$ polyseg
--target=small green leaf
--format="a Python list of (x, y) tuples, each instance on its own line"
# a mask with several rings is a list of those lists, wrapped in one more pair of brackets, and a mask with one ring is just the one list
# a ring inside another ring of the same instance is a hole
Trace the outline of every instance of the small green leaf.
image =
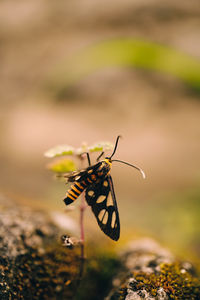
[(101, 142), (97, 143), (91, 146), (87, 146), (86, 142), (85, 144), (84, 142), (81, 147), (76, 149), (76, 154), (79, 155), (80, 155), (86, 152), (98, 152), (107, 151), (113, 149), (113, 144), (108, 142)]
[(88, 148), (89, 152), (94, 152), (103, 151), (107, 151), (113, 149), (113, 144), (108, 142), (100, 142), (98, 143), (97, 143), (89, 147)]
[(67, 173), (77, 170), (77, 169), (76, 165), (73, 160), (67, 159), (60, 159), (58, 160), (57, 160), (49, 164), (48, 164), (47, 168), (52, 171), (56, 173)]
[(59, 156), (69, 155), (73, 155), (74, 153), (74, 148), (70, 146), (66, 145), (59, 145), (46, 151), (44, 154), (45, 157), (51, 158)]

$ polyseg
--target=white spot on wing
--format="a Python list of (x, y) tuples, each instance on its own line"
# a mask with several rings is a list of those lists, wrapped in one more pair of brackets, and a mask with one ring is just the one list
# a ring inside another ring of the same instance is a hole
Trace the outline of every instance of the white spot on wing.
[(106, 197), (107, 196), (101, 195), (100, 195), (97, 200), (96, 203), (100, 203), (104, 201)]
[(104, 225), (107, 224), (108, 218), (108, 212), (106, 211), (104, 216), (102, 220), (102, 222)]
[(114, 228), (115, 226), (116, 218), (116, 214), (114, 210), (112, 216), (111, 227)]
[(79, 180), (81, 176), (77, 176), (76, 175), (75, 180)]
[(92, 169), (87, 172), (90, 174), (94, 171)]
[(103, 218), (105, 213), (106, 213), (106, 210), (104, 209), (102, 209), (99, 214), (98, 217), (98, 218), (101, 222)]
[(113, 200), (110, 192), (107, 199), (107, 206), (113, 206)]
[(105, 180), (103, 184), (106, 188), (108, 186), (108, 182)]
[(94, 191), (93, 190), (89, 190), (91, 191), (88, 191), (88, 194), (91, 198), (94, 194)]

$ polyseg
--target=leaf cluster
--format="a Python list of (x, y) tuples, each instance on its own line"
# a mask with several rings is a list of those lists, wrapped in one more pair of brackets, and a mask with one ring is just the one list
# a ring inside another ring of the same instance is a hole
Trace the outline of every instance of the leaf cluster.
[[(113, 144), (109, 142), (106, 142), (102, 141), (104, 142), (99, 142), (89, 146), (85, 143), (82, 143), (81, 147), (75, 148), (71, 146), (67, 145), (58, 145), (52, 148), (51, 148), (44, 153), (44, 156), (48, 158), (53, 158), (53, 161), (47, 165), (47, 168), (55, 173), (59, 174), (72, 172), (78, 169), (76, 161), (77, 161), (77, 157), (81, 161), (86, 153), (105, 152), (113, 149)], [(71, 158), (67, 157), (70, 156)]]

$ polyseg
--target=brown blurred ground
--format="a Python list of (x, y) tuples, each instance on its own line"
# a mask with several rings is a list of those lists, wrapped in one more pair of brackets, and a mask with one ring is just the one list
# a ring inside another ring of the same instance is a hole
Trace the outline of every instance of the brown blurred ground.
[[(0, 128), (1, 150), (0, 154), (1, 172), (0, 178), (2, 191), (32, 205), (63, 209), (62, 199), (66, 189), (62, 183), (53, 181), (50, 174), (45, 169), (46, 160), (42, 153), (56, 144), (69, 144), (78, 147), (83, 140), (92, 143), (103, 140), (114, 141), (118, 133), (123, 136), (116, 157), (140, 166), (147, 172), (147, 179), (144, 183), (137, 173), (125, 166), (116, 164), (113, 168), (113, 177), (122, 220), (123, 235), (127, 234), (125, 227), (157, 236), (164, 242), (179, 243), (180, 248), (186, 244), (197, 254), (200, 248), (199, 226), (196, 215), (198, 207), (190, 207), (190, 191), (199, 191), (200, 167), (200, 145), (199, 96), (187, 88), (184, 83), (167, 75), (144, 71), (119, 68), (108, 68), (90, 75), (76, 84), (74, 91), (62, 102), (53, 99), (46, 86), (48, 78), (65, 59), (85, 46), (110, 38), (132, 37), (141, 38), (171, 46), (198, 57), (200, 52), (200, 10), (199, 1), (145, 1), (86, 1), (1, 1), (0, 6), (0, 58), (1, 62), (0, 73)], [(176, 221), (182, 201), (186, 203), (184, 211)], [(174, 199), (180, 199), (174, 211)], [(153, 206), (152, 212), (149, 203)]]

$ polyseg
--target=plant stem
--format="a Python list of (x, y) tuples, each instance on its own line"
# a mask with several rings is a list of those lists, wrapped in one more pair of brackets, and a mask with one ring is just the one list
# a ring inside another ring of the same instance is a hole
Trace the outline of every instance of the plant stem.
[(85, 193), (83, 192), (81, 197), (80, 212), (80, 234), (81, 250), (81, 259), (84, 259), (84, 244), (85, 240), (84, 231), (84, 212), (86, 208), (85, 199)]
[[(80, 246), (81, 252), (80, 256), (81, 262), (80, 267), (79, 280), (81, 280), (83, 273), (84, 269), (85, 253), (85, 243), (84, 226), (84, 212), (87, 206), (85, 202), (85, 192), (83, 192), (81, 196), (80, 213)], [(87, 153), (88, 162), (90, 165), (90, 161), (89, 156)], [(82, 157), (82, 163), (83, 161), (84, 157), (83, 159)]]

